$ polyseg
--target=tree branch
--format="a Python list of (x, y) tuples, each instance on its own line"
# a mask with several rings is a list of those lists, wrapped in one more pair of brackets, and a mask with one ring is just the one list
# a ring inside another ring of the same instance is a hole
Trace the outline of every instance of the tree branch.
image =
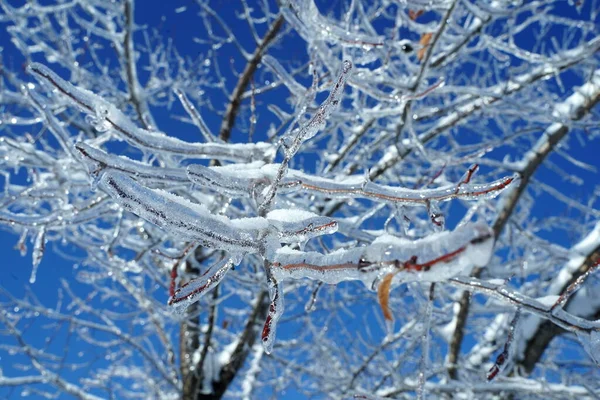
[[(553, 123), (544, 132), (541, 137), (531, 150), (526, 154), (521, 161), (524, 165), (520, 173), (521, 180), (516, 184), (514, 189), (507, 194), (500, 212), (493, 226), (494, 236), (498, 238), (514, 210), (521, 196), (527, 187), (531, 178), (542, 163), (569, 131), (569, 126), (561, 123)], [(569, 115), (561, 115), (574, 121), (581, 120), (600, 100), (600, 70), (596, 70), (593, 75), (591, 81), (586, 84), (564, 101), (562, 105), (567, 107)], [(467, 291), (462, 293), (459, 303), (459, 309), (456, 316), (456, 326), (450, 342), (448, 357), (448, 373), (451, 379), (457, 379), (457, 364), (464, 336), (464, 332), (470, 307), (470, 295)], [(484, 268), (475, 268), (472, 273), (472, 277), (480, 277)]]
[(251, 80), (260, 62), (262, 57), (270, 45), (275, 39), (283, 24), (284, 18), (280, 15), (274, 20), (269, 29), (249, 60), (247, 61), (246, 66), (239, 78), (236, 86), (233, 92), (221, 124), (219, 136), (221, 140), (226, 142), (229, 140), (241, 103), (243, 95)]

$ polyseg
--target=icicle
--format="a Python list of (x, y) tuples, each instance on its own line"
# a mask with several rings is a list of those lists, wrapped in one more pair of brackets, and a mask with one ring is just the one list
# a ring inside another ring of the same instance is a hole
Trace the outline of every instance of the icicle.
[(397, 210), (396, 217), (399, 222), (399, 224), (404, 235), (408, 236), (410, 229), (411, 219), (407, 216), (406, 211), (406, 207), (403, 205), (399, 205), (401, 206), (397, 206)]
[(46, 234), (45, 228), (41, 228), (38, 232), (35, 238), (34, 245), (32, 253), (32, 270), (29, 281), (32, 285), (36, 280), (37, 271), (45, 250), (45, 232)]
[(203, 295), (211, 290), (221, 282), (224, 277), (234, 265), (233, 259), (225, 258), (210, 268), (201, 276), (192, 280), (175, 291), (172, 297), (169, 299), (168, 304), (173, 307), (173, 309), (179, 312), (184, 310), (190, 305), (199, 300)]
[(269, 293), (271, 301), (267, 317), (263, 329), (261, 337), (264, 349), (267, 354), (271, 354), (275, 339), (277, 323), (283, 313), (284, 308), (283, 289), (283, 285), (275, 280), (274, 278), (270, 278), (269, 283)]

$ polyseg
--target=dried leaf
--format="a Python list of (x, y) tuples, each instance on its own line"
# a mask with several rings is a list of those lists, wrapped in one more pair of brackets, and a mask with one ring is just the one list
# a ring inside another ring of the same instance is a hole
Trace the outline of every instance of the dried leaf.
[(428, 46), (430, 43), (433, 35), (434, 34), (430, 32), (428, 33), (424, 33), (421, 37), (419, 43), (421, 45), (424, 47)]
[(409, 10), (408, 14), (410, 19), (414, 21), (424, 13), (424, 10)]
[(391, 286), (392, 281), (395, 273), (390, 273), (385, 276), (382, 281), (378, 288), (378, 298), (385, 320), (392, 321), (393, 317), (391, 311), (389, 307), (389, 297)]
[(417, 57), (420, 62), (424, 57), (433, 35), (434, 34), (430, 32), (422, 35), (419, 41), (419, 43), (422, 47), (418, 50)]

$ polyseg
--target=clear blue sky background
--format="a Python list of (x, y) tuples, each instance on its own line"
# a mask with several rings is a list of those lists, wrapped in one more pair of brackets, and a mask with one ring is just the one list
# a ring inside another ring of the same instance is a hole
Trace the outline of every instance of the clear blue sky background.
[[(183, 0), (169, 1), (151, 0), (153, 1), (138, 1), (135, 17), (138, 24), (152, 26), (160, 29), (167, 36), (173, 39), (176, 48), (184, 55), (196, 56), (199, 51), (199, 45), (193, 42), (193, 38), (198, 37), (196, 9), (192, 2)], [(0, 263), (0, 286), (19, 298), (25, 293), (31, 270), (31, 243), (26, 257), (20, 257), (18, 250), (12, 249), (19, 238), (2, 227), (0, 231), (0, 248), (2, 256)], [(55, 305), (57, 298), (57, 289), (60, 285), (60, 279), (72, 280), (76, 272), (73, 268), (73, 262), (58, 255), (54, 250), (55, 243), (51, 243), (40, 265), (36, 283), (30, 287), (45, 305)], [(597, 142), (581, 143), (575, 140), (570, 140), (571, 154), (577, 154), (580, 161), (593, 165), (600, 169), (599, 147)], [(534, 218), (544, 218), (550, 216), (559, 215), (567, 210), (566, 206), (547, 195), (543, 195), (544, 200), (535, 210)], [(7, 66), (20, 66), (23, 61), (12, 45), (2, 26), (0, 30), (0, 45), (3, 49), (2, 56)], [(169, 110), (154, 110), (158, 118), (160, 127), (167, 132), (193, 132), (188, 126), (169, 118)], [(547, 177), (556, 180), (555, 187), (564, 191), (564, 194), (577, 198), (585, 192), (589, 194), (589, 187), (581, 188), (582, 193), (573, 190), (573, 186), (557, 181), (553, 172), (543, 167), (536, 176), (541, 179)], [(575, 173), (592, 186), (597, 186), (600, 182), (597, 173), (575, 169), (559, 157), (552, 157), (552, 161)], [(569, 237), (568, 232), (555, 232), (546, 234), (558, 243), (567, 246), (579, 237)], [(19, 372), (14, 370), (12, 361), (0, 357), (0, 366), (6, 376), (13, 376)], [(18, 398), (20, 393), (19, 387), (13, 390), (0, 387), (0, 397)], [(305, 43), (298, 42), (284, 49), (292, 56), (296, 52), (305, 53)], [(204, 116), (215, 131), (220, 121), (219, 116), (206, 113)], [(47, 335), (47, 331), (32, 331), (27, 333), (31, 337), (39, 336), (36, 341), (42, 341)], [(55, 339), (57, 347), (63, 345), (67, 340), (59, 335)], [(226, 8), (238, 3), (232, 1), (223, 1), (220, 6)], [(261, 119), (257, 132), (266, 127), (269, 121)], [(250, 36), (241, 34), (238, 38), (249, 45)], [(462, 206), (455, 205), (457, 212), (452, 215), (463, 216)], [(183, 6), (189, 7), (185, 12), (175, 13), (175, 9)], [(230, 26), (235, 30), (240, 22), (236, 20)], [(195, 140), (195, 137), (188, 137), (184, 134), (180, 136), (187, 140)], [(491, 154), (500, 160), (504, 154)], [(229, 54), (220, 54), (219, 57), (229, 57)], [(185, 130), (176, 129), (185, 125)], [(232, 13), (223, 13), (225, 17)], [(293, 398), (292, 394), (288, 393), (289, 398)], [(89, 351), (83, 347), (81, 351)], [(571, 8), (564, 11), (569, 13)]]

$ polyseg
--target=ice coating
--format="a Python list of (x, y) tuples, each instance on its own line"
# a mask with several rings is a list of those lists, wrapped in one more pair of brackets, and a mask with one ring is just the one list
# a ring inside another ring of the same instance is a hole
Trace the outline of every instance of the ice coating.
[(303, 252), (286, 248), (276, 251), (274, 274), (279, 280), (307, 278), (333, 284), (349, 280), (359, 280), (364, 282), (367, 287), (372, 288), (383, 275), (395, 272), (394, 283), (415, 281), (436, 282), (446, 280), (466, 272), (471, 268), (485, 266), (488, 262), (493, 250), (493, 237), (491, 229), (486, 225), (478, 223), (464, 225), (451, 232), (447, 231), (434, 234), (428, 237), (413, 241), (386, 235), (381, 236), (367, 246), (335, 251), (328, 254), (313, 252)]
[(334, 219), (327, 217), (319, 216), (313, 213), (302, 210), (288, 209), (280, 209), (269, 212), (266, 217), (270, 225), (277, 229), (279, 241), (285, 243), (302, 242), (317, 236), (336, 233), (338, 225)]
[[(198, 242), (208, 247), (216, 248), (233, 253), (257, 253), (265, 250), (268, 241), (289, 243), (304, 241), (319, 235), (334, 233), (337, 229), (337, 223), (330, 218), (318, 216), (307, 212), (292, 210), (274, 212), (270, 218), (255, 217), (251, 218), (231, 219), (213, 214), (205, 207), (163, 190), (147, 188), (126, 175), (112, 170), (106, 170), (100, 179), (100, 187), (127, 210), (156, 225), (178, 238)], [(270, 243), (270, 248), (276, 245)]]
[[(278, 191), (286, 192), (301, 190), (312, 194), (338, 198), (365, 198), (408, 206), (430, 207), (433, 202), (442, 202), (458, 199), (473, 201), (483, 199), (493, 199), (517, 182), (519, 178), (517, 174), (501, 178), (488, 183), (470, 183), (460, 182), (431, 189), (415, 189), (378, 184), (365, 179), (364, 175), (352, 175), (337, 179), (314, 176), (298, 170), (289, 169), (285, 177), (279, 182)], [(188, 175), (191, 181), (224, 192), (233, 197), (250, 197), (258, 194), (276, 178), (278, 164), (271, 164), (253, 163), (255, 164), (234, 165), (223, 167), (207, 167), (199, 165), (189, 165), (188, 170)]]
[(384, 42), (384, 38), (377, 35), (371, 35), (359, 32), (353, 31), (338, 25), (333, 21), (321, 14), (313, 0), (295, 0), (290, 2), (290, 8), (286, 7), (282, 7), (282, 13), (287, 21), (305, 40), (310, 41), (316, 31), (324, 38), (322, 39), (347, 47), (352, 47), (369, 48), (382, 46)]
[(281, 141), (285, 148), (285, 152), (286, 158), (291, 158), (299, 149), (303, 142), (312, 138), (324, 127), (328, 118), (330, 117), (334, 110), (338, 108), (348, 77), (352, 68), (352, 64), (348, 59), (342, 62), (342, 69), (333, 88), (331, 90), (327, 99), (321, 105), (318, 110), (308, 123), (292, 131), (283, 137)]
[(38, 231), (36, 235), (33, 247), (32, 256), (32, 270), (29, 281), (31, 284), (35, 283), (38, 267), (41, 261), (45, 251), (46, 237), (46, 230), (43, 228)]
[[(233, 198), (251, 198), (262, 194), (265, 188), (271, 183), (274, 178), (275, 172), (272, 167), (278, 164), (265, 164), (257, 162), (249, 164), (233, 164), (228, 166), (208, 167), (201, 165), (195, 164), (188, 166), (187, 173), (189, 180), (197, 184), (225, 194)], [(295, 190), (298, 186), (298, 181), (293, 179), (284, 179), (278, 186), (278, 190), (284, 192), (291, 190)]]
[(262, 57), (261, 62), (268, 66), (285, 84), (288, 89), (296, 96), (300, 97), (303, 96), (306, 90), (303, 86), (296, 82), (296, 81), (275, 58), (268, 54)]
[(83, 142), (79, 142), (74, 146), (83, 161), (87, 164), (89, 173), (93, 175), (98, 174), (104, 169), (111, 169), (132, 175), (139, 179), (146, 181), (179, 182), (184, 183), (189, 181), (184, 170), (177, 168), (156, 167), (137, 161), (131, 159), (125, 156), (115, 156), (93, 147)]
[(196, 108), (191, 102), (183, 91), (179, 88), (175, 88), (174, 91), (186, 111), (190, 116), (195, 125), (196, 125), (202, 134), (206, 141), (211, 142), (219, 141), (220, 139), (212, 135), (206, 124), (200, 114)]
[(122, 206), (129, 211), (150, 222), (160, 227), (169, 233), (181, 239), (199, 242), (208, 247), (223, 249), (233, 253), (258, 252), (261, 244), (261, 232), (257, 229), (241, 229), (232, 225), (229, 219), (223, 216), (215, 216), (204, 206), (192, 203), (183, 198), (164, 191), (148, 189), (127, 176), (113, 171), (105, 171), (100, 180), (100, 187)]
[[(189, 180), (199, 185), (208, 187), (218, 192), (223, 193), (234, 198), (251, 197), (263, 187), (269, 182), (264, 178), (259, 176), (255, 177), (249, 176), (241, 170), (239, 175), (229, 174), (224, 173), (215, 168), (194, 164), (187, 167), (187, 173)], [(258, 172), (259, 170), (253, 170)]]
[(410, 206), (426, 206), (428, 202), (435, 201), (441, 202), (459, 198), (467, 200), (486, 199), (494, 198), (511, 185), (518, 179), (518, 175), (506, 177), (485, 184), (461, 183), (448, 185), (432, 189), (412, 189), (382, 185), (369, 181), (365, 181), (364, 176), (350, 176), (342, 181), (338, 179), (316, 178), (300, 172), (290, 171), (289, 178), (299, 180), (301, 188), (309, 192), (320, 193), (335, 197), (368, 198)]
[(116, 107), (99, 96), (87, 90), (75, 87), (61, 78), (42, 64), (32, 62), (27, 68), (38, 80), (47, 84), (54, 88), (73, 105), (90, 116), (88, 121), (100, 131), (104, 131), (108, 129), (113, 129), (132, 145), (161, 152), (165, 152), (188, 157), (230, 160), (237, 161), (250, 161), (256, 159), (270, 159), (275, 153), (275, 147), (267, 143), (245, 144), (199, 143), (191, 143), (183, 141), (160, 132), (146, 130), (138, 127), (124, 114)]
[(174, 307), (175, 311), (181, 311), (200, 299), (205, 294), (210, 291), (220, 283), (225, 276), (231, 269), (234, 265), (233, 259), (226, 258), (214, 265), (201, 276), (192, 280), (175, 291), (174, 295), (169, 299), (168, 304)]
[(272, 351), (275, 339), (277, 324), (283, 313), (284, 309), (283, 286), (281, 282), (277, 282), (274, 278), (269, 279), (269, 293), (271, 301), (261, 336), (262, 344), (265, 351), (269, 355)]

